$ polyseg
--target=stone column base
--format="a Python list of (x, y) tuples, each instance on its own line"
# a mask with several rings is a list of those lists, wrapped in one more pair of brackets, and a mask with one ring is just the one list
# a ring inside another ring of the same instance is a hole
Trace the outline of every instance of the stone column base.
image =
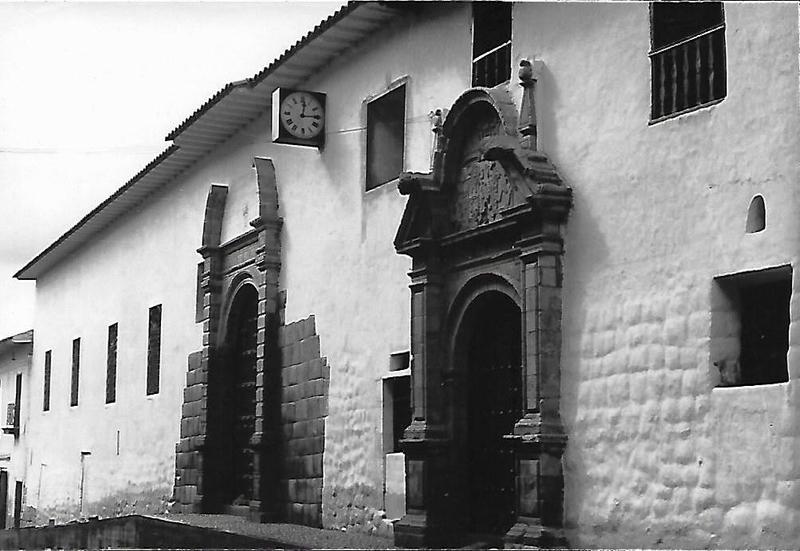
[(403, 548), (423, 548), (436, 547), (444, 543), (444, 536), (439, 529), (431, 524), (425, 511), (415, 511), (411, 510), (394, 524), (394, 542), (395, 546)]
[(567, 539), (562, 529), (542, 526), (540, 519), (529, 517), (518, 517), (516, 524), (509, 529), (503, 539), (505, 548), (510, 549), (564, 549), (569, 548)]

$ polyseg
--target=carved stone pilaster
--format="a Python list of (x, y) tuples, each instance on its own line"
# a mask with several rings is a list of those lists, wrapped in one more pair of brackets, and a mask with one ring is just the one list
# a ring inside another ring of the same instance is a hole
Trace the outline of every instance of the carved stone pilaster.
[(207, 428), (208, 380), (209, 366), (217, 346), (220, 320), (222, 260), (220, 248), (221, 227), (228, 188), (222, 185), (212, 184), (207, 197), (200, 253), (203, 259), (198, 290), (202, 297), (202, 311), (199, 318), (203, 325), (202, 350), (189, 356), (181, 421), (180, 440), (176, 448), (176, 474), (174, 490), (175, 510), (182, 512), (202, 512), (202, 503), (206, 491), (203, 467)]
[(281, 251), (280, 234), (283, 220), (279, 216), (278, 193), (274, 165), (269, 158), (255, 157), (253, 165), (256, 170), (259, 202), (259, 216), (249, 223), (258, 233), (255, 263), (259, 276), (256, 363), (256, 396), (254, 430), (250, 443), (253, 453), (253, 499), (249, 503), (251, 520), (279, 520), (281, 514), (281, 473), (277, 466), (281, 464), (282, 442), (280, 415), (281, 368), (278, 345), (279, 276), (281, 265)]

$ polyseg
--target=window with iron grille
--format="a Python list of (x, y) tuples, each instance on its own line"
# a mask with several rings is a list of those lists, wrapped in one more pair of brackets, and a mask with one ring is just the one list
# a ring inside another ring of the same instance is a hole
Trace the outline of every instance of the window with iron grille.
[(80, 358), (80, 338), (73, 339), (72, 354), (71, 388), (70, 401), (70, 406), (77, 406), (79, 399), (79, 380)]
[(45, 352), (44, 374), (43, 395), (43, 411), (49, 411), (50, 407), (50, 398), (51, 376), (51, 358), (52, 354), (50, 350)]
[(508, 2), (491, 2), (487, 1), (473, 3), (473, 36), (472, 67), (472, 86), (492, 87), (510, 79), (511, 73), (511, 33), (512, 29), (511, 18), (512, 3)]
[(106, 391), (105, 403), (111, 403), (115, 402), (116, 396), (117, 352), (118, 324), (114, 323), (108, 327), (107, 356)]
[(161, 320), (162, 308), (160, 304), (149, 308), (148, 341), (146, 388), (147, 395), (155, 394), (159, 392), (160, 362), (161, 334)]
[(651, 123), (721, 101), (727, 94), (726, 74), (724, 9), (721, 2), (652, 2), (651, 7), (651, 51), (649, 55), (651, 64)]
[(366, 191), (398, 178), (403, 168), (405, 133), (405, 102), (406, 86), (402, 85), (386, 93), (370, 102), (367, 106), (367, 160)]

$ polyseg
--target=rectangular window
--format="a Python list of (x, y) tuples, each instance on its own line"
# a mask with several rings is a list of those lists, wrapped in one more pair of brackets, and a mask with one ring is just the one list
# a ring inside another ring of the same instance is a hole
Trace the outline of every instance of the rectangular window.
[(511, 59), (512, 7), (511, 2), (492, 2), (487, 1), (473, 3), (473, 25), (472, 86), (492, 87), (509, 80), (511, 75)]
[(111, 403), (115, 402), (116, 396), (117, 354), (118, 324), (114, 323), (108, 327), (107, 354), (106, 392), (105, 403)]
[(45, 352), (44, 374), (43, 395), (43, 411), (49, 411), (50, 407), (50, 398), (51, 376), (51, 361), (52, 351), (49, 350)]
[(157, 305), (149, 308), (148, 340), (146, 387), (147, 395), (155, 394), (159, 392), (160, 362), (161, 336), (161, 323), (162, 305)]
[(399, 444), (405, 430), (411, 424), (411, 391), (409, 361), (411, 355), (407, 352), (393, 354), (390, 358), (390, 373), (383, 377), (383, 419), (384, 453), (394, 453), (402, 451)]
[(713, 299), (711, 334), (712, 358), (720, 374), (720, 386), (744, 386), (788, 382), (787, 358), (789, 331), (789, 309), (792, 287), (792, 271), (790, 265), (716, 278)]
[(651, 7), (651, 51), (649, 55), (651, 63), (651, 123), (722, 100), (726, 95), (725, 25), (722, 2), (652, 2)]
[(14, 420), (13, 424), (15, 437), (18, 437), (20, 433), (21, 413), (21, 404), (22, 382), (22, 373), (16, 375), (15, 382), (15, 397)]
[(366, 189), (370, 190), (397, 178), (403, 169), (404, 146), (405, 136), (405, 85), (402, 85), (370, 102), (367, 107), (367, 164)]
[(73, 339), (72, 352), (71, 388), (70, 401), (70, 406), (78, 406), (79, 390), (79, 380), (80, 358), (80, 338)]

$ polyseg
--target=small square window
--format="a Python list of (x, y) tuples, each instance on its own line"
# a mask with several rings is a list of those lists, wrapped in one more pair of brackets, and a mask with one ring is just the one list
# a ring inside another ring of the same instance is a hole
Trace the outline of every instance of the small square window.
[(651, 122), (698, 108), (723, 99), (726, 95), (725, 27), (723, 6), (721, 2), (652, 2), (651, 10)]
[(367, 107), (367, 162), (366, 189), (370, 190), (397, 178), (403, 170), (405, 131), (405, 85), (402, 85), (370, 102)]
[(720, 386), (744, 386), (788, 382), (787, 358), (789, 334), (789, 307), (792, 288), (792, 269), (788, 266), (780, 267), (716, 278), (712, 303), (713, 307), (711, 331), (712, 358), (720, 373)]
[(508, 2), (494, 2), (487, 1), (473, 3), (472, 86), (492, 87), (509, 80), (511, 76), (511, 61), (512, 4)]

